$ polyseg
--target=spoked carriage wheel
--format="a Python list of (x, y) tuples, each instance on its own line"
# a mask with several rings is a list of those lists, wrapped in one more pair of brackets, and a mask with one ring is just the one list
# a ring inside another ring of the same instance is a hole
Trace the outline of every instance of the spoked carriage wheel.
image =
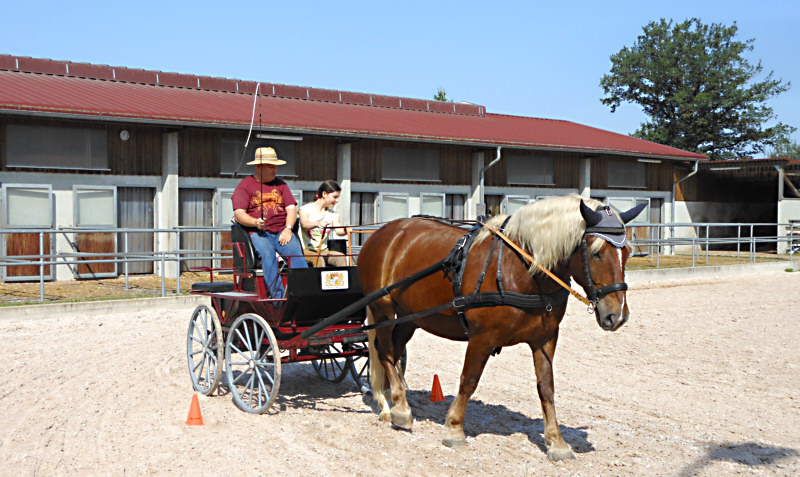
[(245, 412), (260, 414), (266, 412), (276, 399), (280, 385), (281, 371), (280, 349), (271, 328), (261, 316), (249, 313), (237, 318), (230, 329), (225, 347), (225, 358), (227, 382), (236, 405)]
[(222, 375), (223, 344), (221, 323), (215, 313), (205, 305), (199, 305), (192, 314), (187, 332), (187, 358), (189, 371), (193, 386), (195, 390), (205, 395), (210, 395), (216, 390)]
[[(313, 360), (312, 364), (317, 374), (322, 378), (331, 382), (337, 383), (342, 381), (347, 375), (350, 370), (352, 363), (351, 358), (347, 357), (330, 357), (317, 360)], [(335, 353), (339, 353), (343, 351), (343, 347), (341, 343), (334, 343), (320, 348), (320, 354)]]
[[(371, 388), (368, 346), (368, 342), (359, 342), (348, 345), (350, 349), (363, 350), (363, 352), (352, 356), (350, 370), (353, 378), (362, 393), (368, 394), (372, 392)], [(400, 359), (401, 371), (405, 373), (407, 361), (407, 351), (406, 349)]]

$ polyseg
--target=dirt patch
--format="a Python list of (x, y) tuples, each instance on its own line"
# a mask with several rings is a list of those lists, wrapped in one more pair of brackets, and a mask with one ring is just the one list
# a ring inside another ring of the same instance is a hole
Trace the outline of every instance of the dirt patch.
[[(508, 475), (702, 475), (800, 475), (800, 322), (797, 318), (800, 274), (780, 272), (666, 287), (633, 288), (628, 292), (632, 320), (616, 333), (603, 332), (578, 302), (571, 303), (563, 325), (555, 361), (556, 404), (562, 432), (578, 458), (552, 464), (545, 456), (542, 423), (530, 350), (517, 345), (490, 359), (477, 391), (468, 405), (465, 426), (468, 446), (455, 450), (442, 446), (444, 417), (457, 389), (465, 345), (418, 332), (409, 344), (407, 379), (414, 420), (412, 432), (398, 431), (378, 421), (371, 396), (361, 394), (351, 379), (335, 384), (319, 380), (309, 362), (284, 365), (279, 395), (273, 409), (265, 415), (244, 414), (232, 404), (230, 394), (199, 398), (205, 426), (185, 426), (192, 394), (186, 363), (186, 332), (191, 310), (12, 319), (0, 321), (0, 361), (6, 366), (0, 397), (0, 467), (9, 475), (120, 475), (124, 474), (239, 475)], [(446, 402), (429, 402), (433, 374), (439, 375)]]

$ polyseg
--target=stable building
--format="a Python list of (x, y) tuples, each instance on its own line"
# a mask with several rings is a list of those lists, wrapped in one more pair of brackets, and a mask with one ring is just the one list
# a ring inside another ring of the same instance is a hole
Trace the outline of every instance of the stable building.
[[(309, 202), (321, 180), (336, 179), (343, 189), (338, 211), (350, 225), (372, 224), (421, 213), (458, 219), (471, 219), (482, 213), (509, 213), (538, 198), (571, 193), (602, 199), (622, 210), (644, 201), (648, 208), (636, 221), (660, 223), (672, 217), (675, 184), (706, 156), (567, 121), (493, 114), (480, 105), (407, 98), (6, 55), (0, 55), (0, 180), (2, 184), (0, 232), (32, 228), (59, 229), (44, 238), (44, 253), (85, 252), (147, 252), (222, 249), (226, 235), (157, 233), (81, 233), (81, 229), (171, 229), (195, 226), (226, 226), (232, 218), (230, 195), (241, 178), (253, 171), (246, 165), (257, 146), (270, 145), (289, 163), (279, 168), (279, 175), (288, 182), (299, 203)], [(4, 256), (39, 254), (38, 234), (0, 233)], [(48, 280), (121, 274), (116, 263), (47, 270)], [(0, 267), (0, 280), (23, 280), (39, 276), (38, 267)], [(131, 273), (160, 273), (157, 262), (129, 263)], [(174, 276), (178, 269), (167, 264), (167, 276)]]

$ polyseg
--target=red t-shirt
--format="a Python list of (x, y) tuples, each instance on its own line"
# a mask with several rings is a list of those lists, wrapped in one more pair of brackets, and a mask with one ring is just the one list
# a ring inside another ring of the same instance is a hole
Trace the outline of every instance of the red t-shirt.
[(265, 230), (271, 233), (279, 233), (286, 225), (286, 207), (297, 204), (287, 184), (281, 179), (277, 178), (267, 183), (261, 183), (252, 175), (243, 179), (236, 188), (232, 196), (233, 210), (242, 209), (253, 218), (263, 218), (265, 222)]

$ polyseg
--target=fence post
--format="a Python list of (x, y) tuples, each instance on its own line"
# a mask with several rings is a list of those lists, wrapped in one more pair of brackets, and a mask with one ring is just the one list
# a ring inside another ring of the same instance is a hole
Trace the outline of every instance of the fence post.
[(39, 264), (40, 298), (40, 302), (44, 302), (44, 256), (43, 258), (44, 252), (43, 248), (44, 242), (44, 232), (39, 232)]
[(708, 265), (709, 263), (709, 237), (710, 225), (706, 224), (706, 247), (705, 260), (705, 264)]
[(124, 254), (125, 262), (124, 260), (125, 280), (125, 290), (129, 289), (129, 270), (128, 265), (129, 261), (128, 252), (128, 232), (123, 233), (124, 247)]
[(160, 261), (161, 265), (161, 296), (165, 298), (165, 253), (166, 252), (162, 251), (160, 253), (161, 257)]

